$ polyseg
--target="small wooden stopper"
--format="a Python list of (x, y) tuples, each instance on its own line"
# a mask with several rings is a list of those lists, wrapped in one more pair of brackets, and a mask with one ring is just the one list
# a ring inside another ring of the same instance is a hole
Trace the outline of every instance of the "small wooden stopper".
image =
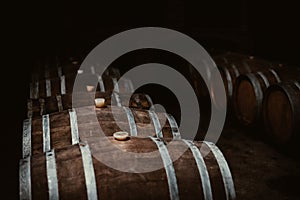
[(88, 92), (92, 92), (95, 88), (95, 86), (93, 86), (87, 85), (86, 88)]
[(95, 101), (95, 105), (97, 108), (101, 108), (105, 106), (105, 99), (103, 98), (96, 98)]
[(118, 131), (120, 132), (115, 132), (113, 135), (116, 140), (124, 141), (125, 140), (129, 137), (129, 134), (127, 132), (123, 131)]
[(79, 74), (83, 74), (84, 71), (80, 69), (76, 72)]

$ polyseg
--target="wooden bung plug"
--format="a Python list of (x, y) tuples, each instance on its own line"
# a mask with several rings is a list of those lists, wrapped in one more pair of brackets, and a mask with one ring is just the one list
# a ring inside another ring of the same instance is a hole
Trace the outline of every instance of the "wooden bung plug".
[(95, 105), (97, 108), (101, 108), (105, 106), (105, 99), (103, 98), (96, 98), (95, 101)]
[(95, 86), (93, 86), (87, 85), (86, 88), (88, 92), (92, 92), (95, 88)]
[(120, 132), (115, 132), (113, 135), (113, 137), (117, 140), (122, 141), (126, 140), (129, 136), (129, 134), (127, 132), (123, 131), (118, 131)]

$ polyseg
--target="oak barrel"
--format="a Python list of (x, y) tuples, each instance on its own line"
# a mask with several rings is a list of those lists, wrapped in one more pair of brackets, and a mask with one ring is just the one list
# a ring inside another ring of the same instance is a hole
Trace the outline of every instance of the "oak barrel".
[[(37, 155), (20, 160), (20, 199), (103, 199), (186, 199), (226, 199), (231, 200), (236, 198), (233, 180), (229, 167), (221, 151), (213, 143), (207, 142), (194, 142), (186, 140), (172, 140), (173, 145), (167, 141), (152, 137), (148, 138), (138, 138), (132, 137), (128, 140), (124, 141), (118, 141), (109, 136), (108, 141), (98, 140), (91, 144), (82, 143), (61, 149), (55, 149), (43, 154)], [(154, 156), (147, 158), (144, 162), (150, 166), (156, 164), (161, 167), (154, 171), (150, 170), (146, 172), (138, 173), (134, 173), (137, 167), (135, 158), (130, 159), (119, 154), (115, 151), (107, 151), (107, 141), (111, 146), (115, 146), (126, 154), (130, 152), (139, 153), (152, 153), (156, 151)], [(103, 156), (104, 159), (114, 159), (117, 165), (124, 166), (128, 166), (128, 172), (120, 171), (105, 164), (101, 160), (97, 160), (98, 156)], [(179, 150), (185, 149), (183, 155)], [(91, 149), (93, 153), (91, 156)]]
[(216, 56), (213, 58), (220, 72), (224, 82), (224, 84), (227, 94), (228, 101), (231, 101), (232, 96), (234, 87), (236, 80), (239, 75), (257, 71), (265, 70), (274, 66), (272, 63), (266, 60), (252, 56), (249, 55), (230, 52), (224, 53), (226, 54)]
[[(32, 72), (32, 80), (35, 81), (55, 78), (60, 77), (66, 75), (77, 73), (82, 73), (83, 71), (84, 70), (80, 69), (82, 61), (83, 61), (84, 57), (83, 55), (79, 55), (77, 56), (64, 57), (58, 56), (45, 58), (44, 60), (38, 60), (34, 66), (31, 72)], [(114, 67), (107, 67), (103, 73), (103, 75), (107, 76), (120, 77), (120, 73), (118, 68)], [(91, 73), (96, 73), (98, 69), (94, 66), (90, 66), (86, 71), (86, 72)]]
[[(29, 86), (29, 98), (32, 99), (44, 98), (53, 96), (57, 95), (72, 94), (73, 90), (74, 83), (77, 76), (84, 77), (89, 80), (91, 84), (87, 83), (82, 89), (87, 90), (95, 90), (103, 92), (110, 91), (114, 89), (118, 92), (133, 92), (133, 86), (131, 81), (127, 79), (122, 79), (122, 81), (117, 82), (120, 77), (120, 73), (118, 69), (113, 68), (104, 72), (102, 76), (96, 73), (94, 69), (92, 72), (80, 71), (52, 78), (46, 78), (42, 80), (33, 79)], [(94, 83), (99, 83), (95, 86)]]
[[(138, 136), (142, 137), (153, 136), (169, 138), (181, 138), (176, 121), (170, 114), (164, 113), (160, 113), (149, 110), (131, 109), (127, 107), (119, 107), (109, 106), (105, 108), (95, 108), (95, 106), (87, 106), (74, 109), (67, 110), (60, 112), (45, 115), (24, 120), (23, 127), (23, 157), (40, 153), (45, 152), (53, 148), (60, 148), (69, 145), (78, 143), (80, 140), (80, 136), (85, 136), (89, 137), (98, 136), (112, 136), (114, 132), (125, 130), (132, 136)], [(100, 127), (101, 127), (104, 133), (100, 132)]]
[(57, 56), (55, 57), (49, 57), (42, 59), (38, 59), (34, 65), (32, 71), (31, 69), (32, 79), (34, 81), (43, 80), (45, 79), (59, 77), (63, 75), (71, 74), (76, 73), (79, 68), (82, 61), (82, 58), (71, 56), (73, 57), (66, 58), (62, 58)]
[(236, 83), (234, 90), (233, 97), (233, 106), (236, 117), (241, 124), (245, 126), (261, 126), (262, 110), (262, 104), (264, 93), (269, 86), (283, 81), (293, 80), (300, 76), (300, 72), (297, 68), (287, 67), (283, 67), (285, 68), (270, 69), (263, 71), (241, 75), (237, 78)]
[[(98, 98), (105, 98), (105, 104), (108, 105), (125, 106), (133, 108), (142, 109), (150, 109), (153, 104), (150, 96), (142, 93), (128, 94), (121, 93), (121, 94), (114, 92), (112, 93), (107, 91), (103, 92), (98, 91), (95, 93), (90, 93), (90, 98), (83, 99), (81, 103), (83, 107), (86, 106), (93, 105), (93, 99)], [(28, 99), (27, 104), (27, 118), (38, 116), (40, 116), (44, 114), (48, 114), (65, 110), (72, 109), (72, 94), (67, 94), (63, 95), (60, 95), (37, 99)]]
[(292, 143), (299, 143), (300, 117), (300, 80), (296, 81), (290, 81), (284, 82), (270, 86), (267, 90), (264, 97), (263, 102), (263, 124), (266, 131), (268, 135), (268, 139), (278, 146), (286, 146)]

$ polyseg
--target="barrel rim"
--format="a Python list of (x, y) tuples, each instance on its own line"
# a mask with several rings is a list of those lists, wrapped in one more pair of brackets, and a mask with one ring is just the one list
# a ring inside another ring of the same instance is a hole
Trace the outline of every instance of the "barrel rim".
[[(242, 125), (252, 127), (256, 125), (256, 123), (260, 118), (260, 114), (259, 110), (263, 109), (262, 108), (261, 104), (262, 104), (263, 97), (263, 93), (262, 88), (261, 88), (259, 83), (260, 83), (258, 79), (255, 75), (255, 73), (247, 73), (249, 74), (245, 74), (239, 75), (239, 76), (236, 80), (234, 88), (233, 96), (233, 100), (232, 105), (233, 103), (233, 109), (236, 117)], [(247, 81), (252, 87), (252, 91), (254, 92), (256, 100), (256, 104), (255, 108), (256, 112), (255, 111), (255, 116), (252, 122), (245, 121), (243, 118), (241, 113), (238, 108), (237, 101), (238, 94), (237, 93), (239, 86), (240, 85), (242, 81)], [(258, 85), (260, 87), (255, 87)]]
[[(297, 84), (294, 83), (298, 81), (284, 81), (286, 82), (282, 82), (269, 86), (265, 93), (265, 95), (263, 101), (263, 106), (262, 117), (264, 128), (266, 132), (266, 133), (270, 138), (273, 144), (279, 147), (282, 146), (286, 147), (290, 145), (295, 143), (300, 136), (299, 135), (297, 136), (296, 124), (300, 123), (300, 116), (298, 120), (297, 119), (297, 110), (299, 113), (299, 117), (300, 115), (300, 104), (298, 105), (295, 103), (290, 103), (295, 101), (294, 100), (294, 99), (290, 92), (295, 86), (298, 90), (299, 88), (295, 85)], [(267, 117), (267, 110), (266, 108), (269, 97), (272, 92), (276, 91), (276, 90), (281, 92), (285, 95), (289, 102), (289, 105), (292, 111), (292, 129), (291, 136), (290, 140), (284, 143), (280, 142), (273, 137), (274, 136), (271, 132), (269, 123)]]

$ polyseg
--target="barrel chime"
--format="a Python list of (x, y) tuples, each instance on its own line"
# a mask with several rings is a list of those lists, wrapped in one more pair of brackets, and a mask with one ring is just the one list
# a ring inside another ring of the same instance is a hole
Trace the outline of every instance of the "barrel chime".
[[(131, 80), (118, 81), (120, 74), (119, 70), (115, 68), (108, 68), (100, 77), (92, 66), (88, 72), (80, 70), (80, 60), (68, 60), (56, 66), (49, 67), (34, 75), (29, 87), (28, 110), (27, 118), (23, 123), (23, 156), (20, 160), (19, 173), (20, 199), (146, 199), (235, 199), (235, 192), (233, 180), (229, 167), (222, 153), (215, 144), (208, 141), (188, 141), (180, 131), (176, 121), (173, 116), (167, 113), (157, 112), (153, 109), (153, 102), (148, 94), (136, 93), (132, 94), (134, 90)], [(162, 168), (152, 171), (137, 173), (133, 170), (136, 166), (135, 160), (120, 156), (113, 151), (107, 153), (107, 142), (125, 153), (144, 153), (159, 152), (155, 163), (160, 164)], [(91, 85), (86, 85), (86, 89), (89, 94), (81, 103), (82, 107), (72, 107), (73, 85), (76, 77), (87, 75), (92, 75), (98, 83), (97, 86)], [(111, 158), (119, 165), (128, 165), (128, 171), (124, 172), (113, 168), (102, 162), (98, 157)], [(83, 136), (92, 142), (82, 141)], [(104, 134), (99, 136), (99, 126)], [(183, 155), (179, 154), (180, 150), (185, 148)], [(178, 158), (173, 162), (174, 157)]]

